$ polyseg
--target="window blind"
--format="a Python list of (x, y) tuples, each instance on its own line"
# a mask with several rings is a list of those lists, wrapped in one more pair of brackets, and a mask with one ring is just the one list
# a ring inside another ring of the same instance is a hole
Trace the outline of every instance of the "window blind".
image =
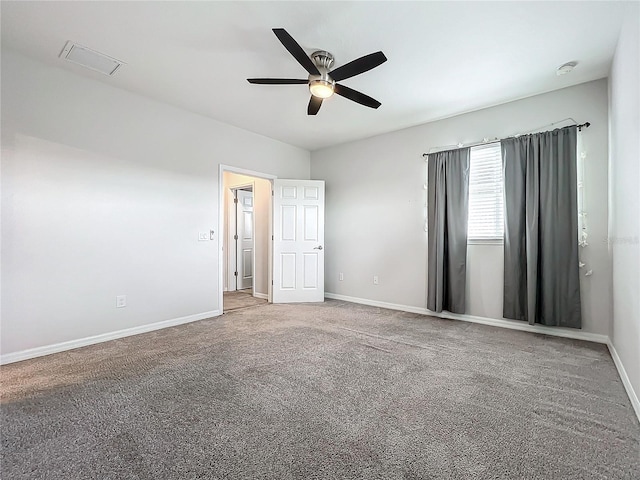
[(502, 241), (504, 228), (503, 211), (503, 182), (501, 152), (500, 142), (492, 144), (472, 147), (470, 153), (469, 201), (468, 224), (468, 241)]

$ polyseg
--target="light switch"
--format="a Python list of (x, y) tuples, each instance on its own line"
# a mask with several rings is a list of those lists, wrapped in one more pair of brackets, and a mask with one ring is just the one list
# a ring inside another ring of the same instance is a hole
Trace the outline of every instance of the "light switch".
[(208, 238), (208, 233), (206, 232), (199, 232), (198, 237), (198, 241), (206, 241), (210, 238)]
[(116, 308), (121, 308), (126, 307), (126, 295), (120, 295), (116, 297)]

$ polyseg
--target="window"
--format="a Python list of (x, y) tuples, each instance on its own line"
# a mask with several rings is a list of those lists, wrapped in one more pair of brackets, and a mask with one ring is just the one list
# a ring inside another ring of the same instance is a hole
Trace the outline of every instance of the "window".
[(495, 242), (503, 240), (504, 223), (503, 218), (503, 184), (501, 150), (500, 143), (471, 147), (470, 158), (468, 230), (468, 241), (472, 243), (477, 242)]

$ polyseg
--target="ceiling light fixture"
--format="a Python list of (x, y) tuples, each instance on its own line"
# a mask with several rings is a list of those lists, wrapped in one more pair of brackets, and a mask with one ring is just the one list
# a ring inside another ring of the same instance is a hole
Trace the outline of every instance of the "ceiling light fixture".
[(325, 99), (331, 97), (334, 92), (334, 84), (326, 80), (318, 79), (319, 80), (314, 80), (309, 83), (309, 89), (311, 94), (319, 98)]
[(574, 69), (578, 62), (574, 61), (572, 61), (564, 64), (557, 68), (556, 74), (557, 76), (561, 76), (571, 72)]

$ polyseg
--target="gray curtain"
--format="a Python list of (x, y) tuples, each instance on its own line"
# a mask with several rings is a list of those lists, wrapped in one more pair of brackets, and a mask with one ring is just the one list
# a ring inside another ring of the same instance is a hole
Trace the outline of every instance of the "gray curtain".
[(501, 141), (504, 177), (505, 217), (504, 248), (504, 291), (503, 314), (505, 318), (523, 320), (544, 325), (581, 328), (581, 307), (579, 277), (577, 199), (576, 126), (551, 131), (506, 139)]
[(428, 285), (427, 308), (432, 311), (439, 312), (446, 310), (456, 313), (465, 313), (465, 305), (468, 205), (470, 148), (428, 154)]

